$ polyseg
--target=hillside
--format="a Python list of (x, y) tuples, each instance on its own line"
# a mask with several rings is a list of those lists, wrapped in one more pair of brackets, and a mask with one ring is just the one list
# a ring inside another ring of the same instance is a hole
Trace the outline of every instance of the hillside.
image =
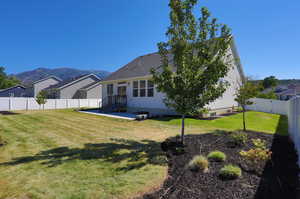
[(27, 71), (20, 73), (16, 74), (12, 74), (15, 76), (20, 80), (21, 80), (23, 84), (28, 85), (35, 81), (39, 80), (46, 77), (50, 75), (54, 75), (64, 80), (76, 77), (82, 75), (86, 74), (93, 73), (97, 75), (102, 78), (103, 78), (110, 74), (111, 73), (106, 71), (100, 70), (82, 70), (71, 68), (58, 68), (54, 69), (42, 68), (38, 68), (36, 69), (31, 71)]

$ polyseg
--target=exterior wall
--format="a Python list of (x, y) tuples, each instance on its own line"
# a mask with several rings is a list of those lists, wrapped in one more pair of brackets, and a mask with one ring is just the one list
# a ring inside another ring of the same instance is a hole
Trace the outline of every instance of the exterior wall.
[(50, 78), (45, 80), (34, 84), (34, 97), (36, 97), (40, 91), (44, 89), (50, 87), (48, 86), (54, 85), (59, 83), (59, 81), (53, 78)]
[(102, 97), (102, 85), (100, 84), (92, 88), (91, 89), (86, 91), (86, 98), (89, 99), (101, 99)]
[(101, 99), (48, 99), (45, 105), (39, 106), (34, 98), (25, 98), (21, 97), (17, 98), (7, 97), (0, 97), (0, 111), (4, 111), (25, 110), (29, 110), (50, 109), (58, 109), (75, 108), (88, 107), (93, 108), (97, 108), (101, 107)]
[(80, 81), (74, 83), (64, 88), (60, 89), (59, 98), (62, 99), (74, 99), (79, 98), (79, 95), (78, 90), (96, 81), (100, 81), (94, 77), (88, 77)]
[(25, 97), (26, 95), (26, 90), (24, 88), (20, 87), (16, 87), (11, 89), (10, 89), (0, 92), (0, 97)]
[[(104, 100), (107, 96), (107, 84), (114, 84), (114, 95), (117, 95), (118, 82), (126, 82), (127, 90), (127, 102), (128, 110), (135, 110), (151, 112), (159, 114), (176, 114), (175, 110), (171, 110), (164, 104), (163, 99), (165, 98), (165, 94), (158, 92), (154, 89), (154, 97), (133, 97), (133, 80), (147, 80), (151, 78), (151, 76), (146, 76), (148, 77), (144, 77), (132, 79), (126, 81), (122, 80), (109, 82), (103, 82), (102, 93)], [(230, 51), (230, 55), (232, 55), (228, 58), (230, 61), (231, 69), (228, 74), (224, 79), (230, 83), (230, 85), (223, 95), (223, 96), (216, 100), (212, 103), (206, 107), (217, 113), (223, 113), (230, 109), (234, 106), (235, 107), (239, 105), (234, 99), (237, 88), (241, 85), (242, 81), (242, 77), (235, 63), (232, 52)], [(217, 110), (223, 110), (221, 111), (215, 111)]]

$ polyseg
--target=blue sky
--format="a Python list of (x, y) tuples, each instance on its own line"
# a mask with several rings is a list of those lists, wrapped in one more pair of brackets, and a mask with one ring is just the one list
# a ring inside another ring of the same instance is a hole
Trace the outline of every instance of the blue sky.
[[(157, 51), (156, 43), (166, 40), (164, 34), (169, 23), (168, 15), (169, 11), (168, 0), (111, 0), (107, 1), (101, 0), (53, 0), (49, 1), (31, 0), (2, 0), (0, 8), (0, 66), (6, 67), (8, 73), (15, 73), (42, 67), (52, 68), (61, 67), (72, 67), (80, 69), (100, 69), (110, 71), (114, 71), (138, 56)], [(299, 46), (300, 42), (300, 0), (283, 1), (273, 0), (253, 0), (249, 1), (227, 0), (204, 0), (199, 2), (199, 6), (207, 6), (214, 16), (218, 18), (220, 22), (228, 24), (232, 29), (246, 74), (258, 78), (263, 78), (270, 75), (274, 75), (279, 78), (300, 78)], [(199, 7), (194, 11), (199, 13)]]

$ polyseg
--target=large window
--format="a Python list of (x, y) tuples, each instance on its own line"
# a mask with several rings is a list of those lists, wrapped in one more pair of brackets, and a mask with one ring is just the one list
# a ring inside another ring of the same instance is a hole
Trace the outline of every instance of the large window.
[(113, 84), (108, 84), (107, 87), (107, 94), (108, 96), (112, 96), (113, 94)]
[(154, 95), (154, 85), (153, 81), (149, 80), (141, 80), (137, 81), (133, 81), (133, 97), (153, 97)]
[(154, 95), (154, 85), (153, 81), (149, 80), (147, 82), (147, 96), (149, 97), (153, 97)]
[(146, 80), (140, 80), (140, 97), (145, 97), (146, 95)]
[(138, 96), (139, 82), (137, 81), (133, 81), (133, 97), (138, 97)]

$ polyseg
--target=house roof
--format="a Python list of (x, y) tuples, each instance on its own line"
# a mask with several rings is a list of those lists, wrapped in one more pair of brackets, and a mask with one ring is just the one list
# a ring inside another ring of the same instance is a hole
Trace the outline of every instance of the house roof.
[(52, 85), (45, 89), (62, 89), (66, 87), (82, 80), (86, 79), (86, 78), (91, 76), (92, 77), (99, 81), (102, 80), (99, 77), (94, 74), (90, 74), (86, 75), (83, 75), (73, 78), (66, 80), (54, 85)]
[(278, 93), (276, 94), (281, 95), (296, 95), (300, 94), (300, 86), (296, 86), (295, 88), (291, 88)]
[(60, 82), (64, 81), (63, 80), (53, 75), (49, 76), (45, 78), (38, 80), (32, 83), (34, 84), (47, 80), (51, 78), (55, 79)]
[(22, 85), (19, 84), (5, 89), (1, 89), (0, 92), (2, 92), (16, 88), (21, 87), (19, 88), (25, 89), (27, 88)]
[[(156, 52), (157, 53), (153, 53), (141, 56), (138, 57), (129, 63), (117, 70), (107, 77), (102, 80), (105, 81), (109, 81), (127, 79), (138, 77), (148, 76), (151, 75), (150, 70), (153, 68), (160, 72), (161, 59), (160, 54)], [(240, 58), (235, 45), (234, 39), (232, 39), (231, 47), (235, 61), (238, 67), (238, 69), (243, 79), (244, 78), (245, 78), (242, 66), (240, 60)], [(173, 56), (169, 55), (169, 59), (171, 62), (172, 57)]]
[(100, 85), (102, 83), (100, 82), (94, 82), (92, 83), (87, 85), (81, 88), (80, 90), (89, 90), (95, 87), (96, 86)]

